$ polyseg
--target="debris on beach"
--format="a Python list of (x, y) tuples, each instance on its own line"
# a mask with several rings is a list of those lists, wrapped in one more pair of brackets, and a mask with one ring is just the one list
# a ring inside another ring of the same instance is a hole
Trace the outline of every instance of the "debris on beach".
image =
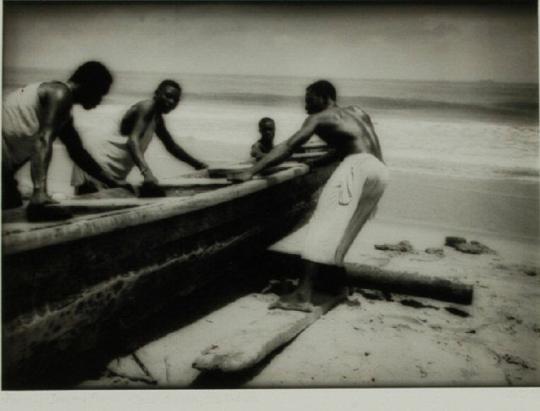
[(456, 245), (466, 243), (467, 241), (466, 239), (462, 237), (448, 236), (445, 239), (445, 245), (451, 247), (455, 247)]
[(471, 254), (496, 254), (496, 252), (487, 246), (477, 241), (473, 241), (467, 242), (466, 238), (460, 237), (456, 237), (450, 236), (445, 238), (445, 245), (453, 248), (464, 253)]
[(445, 310), (454, 315), (459, 316), (465, 318), (470, 316), (470, 314), (460, 309), (453, 307), (445, 307)]
[(495, 268), (500, 270), (523, 274), (530, 277), (534, 277), (538, 275), (539, 269), (538, 267), (531, 266), (519, 264), (500, 264), (500, 263), (495, 265)]
[(444, 256), (444, 251), (442, 248), (432, 247), (425, 249), (425, 251), (428, 255), (429, 254), (441, 256), (441, 257)]
[(416, 300), (412, 299), (404, 299), (399, 301), (402, 305), (414, 308), (428, 308), (438, 310), (440, 309), (436, 306), (424, 304)]
[(531, 370), (535, 370), (535, 368), (531, 366), (525, 361), (521, 358), (515, 355), (505, 354), (501, 357), (506, 363), (519, 366), (525, 369)]
[(360, 288), (356, 288), (355, 291), (362, 295), (365, 298), (369, 300), (389, 301), (393, 301), (391, 294), (387, 292), (380, 290), (369, 290)]
[(405, 240), (395, 244), (378, 244), (374, 245), (375, 249), (385, 251), (411, 252), (415, 252), (414, 248), (410, 242), (406, 240)]

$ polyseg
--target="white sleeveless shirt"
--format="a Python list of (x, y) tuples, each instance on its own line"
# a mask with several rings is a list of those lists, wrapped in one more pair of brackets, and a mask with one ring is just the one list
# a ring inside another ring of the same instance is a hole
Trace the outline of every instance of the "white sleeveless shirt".
[[(106, 140), (99, 143), (98, 146), (91, 150), (92, 156), (102, 168), (114, 178), (119, 181), (124, 181), (132, 169), (135, 165), (128, 146), (129, 137), (120, 134), (119, 129), (113, 134), (107, 137)], [(101, 187), (101, 183), (84, 172), (75, 165), (72, 171), (71, 186), (78, 186), (82, 184), (86, 181), (90, 181)], [(144, 154), (154, 135), (156, 123), (154, 117), (149, 123), (139, 141), (141, 152)]]
[(33, 83), (11, 93), (5, 98), (2, 108), (2, 161), (6, 162), (10, 169), (15, 170), (21, 166), (27, 161), (33, 153), (38, 131), (40, 127), (40, 106), (38, 92), (38, 88), (43, 83)]

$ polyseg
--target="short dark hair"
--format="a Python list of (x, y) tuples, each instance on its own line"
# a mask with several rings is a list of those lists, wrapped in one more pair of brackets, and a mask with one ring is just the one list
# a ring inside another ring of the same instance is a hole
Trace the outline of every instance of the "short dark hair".
[(156, 90), (160, 90), (168, 86), (178, 89), (181, 93), (182, 91), (182, 89), (179, 83), (173, 80), (169, 79), (164, 79), (166, 80), (161, 81)]
[(272, 122), (275, 126), (275, 122), (272, 118), (266, 117), (265, 117), (261, 119), (258, 124), (260, 127), (263, 123), (268, 122)]
[(112, 73), (101, 63), (96, 61), (88, 61), (77, 68), (70, 78), (69, 80), (77, 84), (83, 85), (88, 89), (97, 91), (103, 94), (108, 92), (113, 81)]
[(307, 90), (312, 92), (318, 96), (336, 101), (337, 97), (336, 89), (329, 81), (325, 80), (320, 80), (313, 83), (307, 87)]

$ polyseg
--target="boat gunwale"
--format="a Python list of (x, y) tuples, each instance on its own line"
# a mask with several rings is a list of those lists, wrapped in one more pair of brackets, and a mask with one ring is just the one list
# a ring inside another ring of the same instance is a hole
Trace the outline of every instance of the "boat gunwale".
[(284, 170), (279, 171), (273, 174), (238, 184), (217, 188), (208, 192), (198, 193), (190, 197), (169, 197), (136, 206), (87, 216), (83, 219), (77, 219), (24, 231), (8, 233), (2, 232), (2, 252), (4, 256), (48, 246), (55, 245), (107, 233), (125, 228), (149, 223), (199, 210), (249, 195), (308, 173), (311, 167), (301, 163), (297, 163)]

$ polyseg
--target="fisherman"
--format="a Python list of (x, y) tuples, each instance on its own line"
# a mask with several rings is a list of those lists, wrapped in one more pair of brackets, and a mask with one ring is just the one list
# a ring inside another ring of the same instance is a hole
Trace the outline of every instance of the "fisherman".
[[(288, 158), (295, 150), (315, 134), (325, 141), (331, 149), (328, 156), (334, 156), (342, 161), (324, 187), (308, 227), (302, 257), (306, 262), (306, 270), (297, 289), (291, 294), (284, 296), (269, 308), (309, 311), (313, 310), (312, 292), (323, 267), (329, 265), (342, 267), (345, 256), (355, 238), (369, 217), (375, 212), (376, 206), (384, 191), (388, 180), (388, 172), (383, 160), (380, 144), (369, 116), (357, 106), (341, 107), (337, 105), (336, 90), (330, 82), (321, 79), (307, 87), (305, 97), (305, 109), (309, 115), (300, 129), (286, 141), (278, 145), (269, 153), (247, 170), (233, 174), (228, 178), (238, 182), (250, 180), (255, 174)], [(340, 282), (343, 278), (335, 278), (333, 282)], [(340, 269), (340, 276), (344, 275), (344, 270)]]
[(65, 208), (59, 206), (45, 207), (56, 202), (48, 195), (47, 186), (48, 167), (51, 159), (53, 142), (57, 136), (62, 141), (73, 161), (105, 186), (131, 188), (117, 182), (96, 163), (83, 146), (80, 137), (73, 124), (72, 111), (74, 104), (79, 104), (86, 110), (94, 109), (108, 92), (113, 80), (109, 70), (100, 62), (90, 61), (79, 66), (67, 82), (54, 81), (30, 84), (9, 94), (4, 101), (2, 111), (2, 209), (16, 208), (22, 206), (22, 198), (14, 175), (24, 164), (30, 161), (33, 190), (27, 210), (27, 215), (30, 220), (57, 220), (71, 217), (71, 213)]
[[(129, 109), (122, 118), (118, 134), (111, 135), (96, 151), (96, 158), (102, 167), (120, 181), (124, 181), (132, 169), (136, 164), (144, 179), (140, 194), (142, 196), (165, 196), (164, 192), (158, 185), (158, 180), (150, 169), (144, 157), (145, 152), (155, 133), (169, 152), (179, 160), (187, 163), (196, 169), (207, 168), (206, 164), (192, 157), (175, 142), (166, 127), (163, 116), (176, 108), (181, 98), (182, 90), (180, 85), (172, 80), (163, 80), (154, 92), (153, 98), (138, 102)], [(74, 166), (71, 183), (75, 188), (75, 194), (83, 194), (92, 193), (104, 188), (101, 183)]]
[(263, 117), (259, 122), (259, 132), (261, 136), (259, 140), (251, 146), (251, 157), (258, 161), (273, 149), (274, 145), (275, 127), (275, 123), (273, 119), (267, 117)]

